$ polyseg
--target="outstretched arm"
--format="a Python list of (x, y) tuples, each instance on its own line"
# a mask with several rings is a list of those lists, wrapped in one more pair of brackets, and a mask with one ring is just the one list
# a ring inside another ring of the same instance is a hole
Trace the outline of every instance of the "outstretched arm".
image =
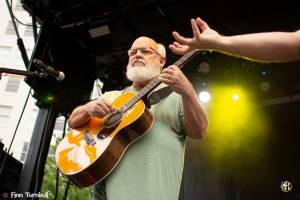
[(255, 33), (242, 35), (228, 36), (223, 36), (214, 30), (210, 28), (206, 22), (199, 18), (191, 20), (193, 32), (193, 38), (188, 38), (181, 36), (178, 32), (173, 32), (173, 35), (176, 41), (168, 47), (175, 53), (182, 55), (195, 48), (206, 50), (212, 50), (219, 51), (239, 56), (243, 56), (257, 60), (266, 61), (293, 61), (300, 60), (300, 30), (293, 32), (275, 32)]

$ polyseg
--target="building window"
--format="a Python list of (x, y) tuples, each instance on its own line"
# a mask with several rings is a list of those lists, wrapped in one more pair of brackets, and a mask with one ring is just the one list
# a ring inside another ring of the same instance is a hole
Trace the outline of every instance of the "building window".
[[(16, 34), (15, 31), (13, 24), (13, 22), (11, 21), (9, 21), (6, 31), (6, 34), (11, 35), (15, 35)], [(16, 25), (18, 29), (19, 24), (16, 24)]]
[(36, 107), (37, 108), (33, 108), (31, 113), (32, 113), (30, 116), (30, 120), (34, 121), (35, 124), (35, 120), (36, 121), (39, 109)]
[(23, 9), (21, 2), (20, 4), (20, 1), (17, 1), (15, 6), (15, 10), (18, 11), (24, 11), (24, 7)]
[(20, 77), (14, 76), (10, 76), (7, 83), (5, 91), (10, 92), (14, 92), (15, 94), (18, 90), (20, 85), (21, 79)]
[(32, 49), (30, 49), (26, 48), (26, 52), (28, 56), (28, 58), (30, 58), (32, 53)]
[[(15, 59), (16, 59), (20, 62), (24, 61), (21, 59), (23, 59), (21, 55), (21, 52), (19, 51), (18, 50), (15, 54)], [(32, 49), (28, 48), (24, 49), (26, 50), (26, 53), (29, 59), (31, 57)]]
[(26, 26), (25, 29), (24, 35), (26, 36), (33, 37), (33, 27), (31, 26)]
[(5, 60), (8, 59), (9, 55), (11, 51), (11, 47), (4, 46), (0, 46), (0, 62)]
[(54, 129), (55, 130), (63, 131), (65, 120), (62, 116), (61, 118), (57, 118)]
[(10, 118), (10, 115), (12, 111), (12, 107), (10, 106), (6, 106), (0, 105), (0, 126), (5, 127), (6, 127)]
[(21, 156), (20, 160), (23, 162), (24, 162), (26, 157), (29, 146), (29, 142), (24, 142), (21, 154)]

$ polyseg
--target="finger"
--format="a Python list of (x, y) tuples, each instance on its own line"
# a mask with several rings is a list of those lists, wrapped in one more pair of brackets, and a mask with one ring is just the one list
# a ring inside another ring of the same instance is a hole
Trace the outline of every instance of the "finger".
[(206, 22), (199, 17), (196, 19), (197, 26), (198, 25), (202, 31), (204, 31), (210, 28)]
[(167, 68), (165, 69), (169, 69), (174, 73), (176, 72), (174, 71), (180, 70), (178, 66), (174, 65), (171, 65)]
[(180, 49), (175, 45), (174, 44), (170, 44), (169, 47), (169, 48), (173, 53), (178, 54), (180, 53)]
[(93, 112), (95, 116), (99, 117), (103, 117), (109, 114), (111, 112), (107, 112), (107, 110), (103, 109), (103, 106), (102, 108), (98, 107), (94, 109), (96, 110)]
[(169, 48), (174, 54), (183, 55), (185, 54), (185, 50), (181, 47), (173, 44), (171, 44), (170, 43)]
[(110, 112), (112, 112), (116, 109), (112, 106), (111, 102), (105, 99), (103, 99), (103, 103), (106, 105)]
[(94, 117), (102, 117), (106, 115), (106, 112), (104, 111), (99, 107), (95, 104), (93, 105), (95, 106), (91, 106), (88, 108), (88, 112), (89, 116)]
[(178, 33), (177, 32), (173, 32), (172, 34), (175, 39), (175, 40), (181, 44), (189, 44), (191, 39), (192, 38), (186, 38), (182, 36)]
[(199, 39), (201, 34), (199, 28), (195, 20), (196, 19), (191, 19), (191, 24), (194, 37), (198, 39), (198, 37)]
[(162, 82), (170, 86), (174, 85), (174, 82), (170, 80), (170, 77), (166, 77), (166, 75), (161, 75), (161, 77), (160, 75), (158, 79)]
[(100, 114), (105, 114), (105, 115), (109, 113), (110, 113), (110, 109), (102, 102), (103, 103), (98, 103), (95, 109), (99, 114), (102, 113)]
[(96, 101), (95, 100), (94, 109), (96, 111), (98, 115), (101, 114), (103, 115), (104, 114), (110, 113), (111, 111), (111, 109), (109, 107), (110, 103), (108, 102), (107, 101), (107, 100), (101, 98), (99, 99)]
[(162, 70), (162, 74), (168, 74), (172, 76), (173, 74), (174, 76), (174, 70), (170, 68), (172, 66), (169, 66), (169, 67)]
[(177, 81), (177, 77), (173, 75), (167, 74), (161, 74), (161, 77), (164, 79), (169, 80), (167, 81), (173, 84), (175, 84)]
[(87, 105), (86, 103), (86, 111), (88, 112), (89, 116), (91, 116), (92, 117), (96, 115), (95, 112), (96, 105), (98, 100), (92, 100), (94, 101), (90, 101)]
[(182, 45), (179, 43), (175, 41), (174, 41), (172, 45), (176, 46), (175, 47), (175, 48), (180, 49), (183, 51), (189, 47), (186, 45)]
[(175, 41), (174, 40), (173, 45), (178, 48), (182, 48), (184, 46), (179, 43)]

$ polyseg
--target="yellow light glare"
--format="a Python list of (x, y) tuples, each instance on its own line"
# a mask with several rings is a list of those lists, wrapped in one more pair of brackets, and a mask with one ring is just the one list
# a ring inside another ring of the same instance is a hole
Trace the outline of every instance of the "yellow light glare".
[(239, 95), (237, 94), (233, 94), (232, 98), (235, 102), (236, 101), (239, 99)]
[(237, 88), (221, 86), (213, 86), (210, 92), (213, 97), (210, 101), (210, 106), (207, 111), (208, 114), (209, 124), (208, 132), (205, 138), (205, 144), (207, 153), (210, 155), (210, 160), (214, 166), (222, 166), (226, 165), (231, 167), (236, 170), (241, 170), (244, 162), (252, 166), (260, 162), (262, 162), (265, 150), (266, 146), (263, 144), (266, 143), (270, 127), (267, 119), (261, 107), (256, 104), (248, 93), (243, 88)]

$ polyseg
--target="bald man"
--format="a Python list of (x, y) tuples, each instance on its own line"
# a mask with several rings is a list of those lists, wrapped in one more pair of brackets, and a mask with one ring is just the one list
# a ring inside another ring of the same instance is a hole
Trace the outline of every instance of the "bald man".
[(184, 156), (184, 148), (186, 136), (194, 138), (202, 138), (207, 128), (207, 118), (204, 110), (198, 99), (193, 87), (189, 81), (177, 66), (172, 65), (167, 68), (162, 69), (166, 62), (166, 52), (165, 47), (152, 39), (147, 37), (139, 37), (133, 43), (128, 52), (129, 60), (127, 67), (127, 78), (133, 82), (133, 85), (121, 91), (113, 91), (104, 93), (99, 99), (90, 102), (75, 109), (72, 113), (69, 119), (69, 126), (72, 128), (80, 127), (89, 120), (92, 116), (103, 117), (115, 110), (111, 103), (119, 96), (125, 92), (132, 92), (136, 93), (154, 79), (158, 78), (164, 84), (169, 85), (175, 92), (149, 109), (154, 118), (154, 123), (147, 134), (130, 146), (113, 172), (100, 183), (96, 184), (93, 188), (92, 199), (125, 200), (174, 200), (178, 199), (183, 168)]

